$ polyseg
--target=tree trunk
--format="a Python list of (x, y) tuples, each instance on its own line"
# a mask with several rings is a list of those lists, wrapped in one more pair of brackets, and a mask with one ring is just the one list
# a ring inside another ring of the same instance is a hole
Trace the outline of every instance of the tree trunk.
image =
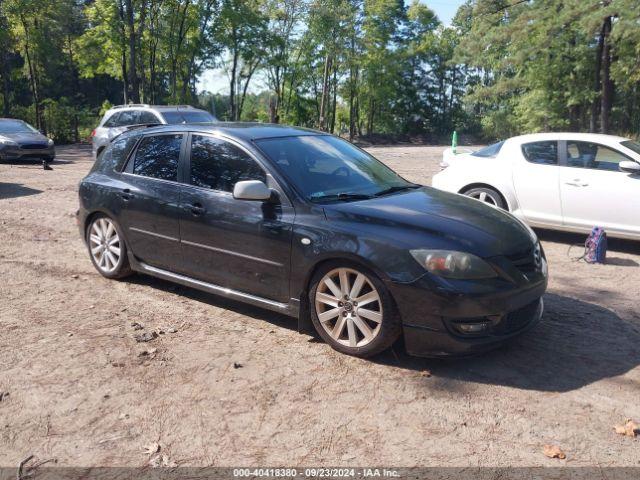
[(132, 0), (125, 0), (126, 12), (126, 18), (128, 29), (129, 64), (128, 66), (129, 82), (129, 99), (134, 103), (140, 103), (139, 82), (136, 65), (136, 53), (137, 47), (134, 12), (133, 9)]
[(32, 59), (30, 48), (30, 42), (29, 27), (27, 21), (21, 13), (20, 18), (25, 34), (25, 41), (24, 45), (25, 51), (25, 56), (27, 63), (29, 74), (29, 81), (34, 104), (36, 122), (36, 126), (38, 129), (42, 129), (43, 125), (39, 94), (36, 68)]
[(332, 134), (335, 133), (336, 114), (337, 98), (337, 70), (338, 69), (334, 68), (333, 73), (333, 92), (332, 105), (331, 116), (330, 131)]
[(323, 75), (322, 92), (320, 108), (319, 122), (319, 126), (320, 130), (327, 131), (327, 109), (329, 102), (329, 74), (331, 67), (332, 59), (328, 52), (325, 58), (325, 63)]
[[(257, 69), (260, 64), (259, 58), (254, 64), (250, 65), (242, 91), (238, 108), (238, 119), (240, 119), (242, 114), (243, 108), (247, 93), (250, 82), (253, 75)], [(277, 123), (276, 121), (271, 123)]]
[(121, 68), (123, 83), (123, 104), (128, 104), (129, 94), (129, 86), (127, 66), (127, 55), (125, 18), (124, 5), (121, 0), (119, 0), (117, 6), (120, 19), (120, 31), (121, 35), (120, 39), (121, 55)]
[(600, 111), (601, 115), (601, 134), (608, 134), (610, 127), (610, 117), (612, 105), (614, 89), (614, 85), (610, 75), (611, 59), (611, 48), (610, 37), (612, 26), (612, 20), (610, 16), (605, 19), (603, 26), (604, 38), (602, 57), (602, 88), (601, 107)]
[(599, 112), (599, 108), (601, 100), (601, 67), (604, 49), (605, 35), (604, 31), (605, 27), (604, 22), (603, 24), (598, 38), (598, 42), (596, 50), (595, 69), (594, 81), (593, 88), (595, 95), (591, 108), (591, 113), (589, 130), (591, 133), (595, 133), (597, 129), (597, 119)]
[(3, 106), (3, 116), (8, 117), (10, 116), (11, 107), (10, 102), (10, 93), (11, 89), (10, 80), (10, 71), (8, 59), (8, 49), (2, 48), (2, 51), (0, 51), (0, 74), (2, 77), (2, 84)]
[(232, 54), (233, 55), (231, 75), (230, 82), (230, 121), (237, 121), (236, 102), (236, 91), (237, 77), (238, 55), (238, 49), (235, 45)]
[[(9, 117), (11, 109), (10, 106), (10, 93), (11, 89), (10, 80), (10, 68), (9, 61), (10, 41), (9, 36), (8, 23), (4, 13), (0, 9), (0, 31), (5, 33), (0, 35), (4, 35), (2, 44), (0, 44), (0, 75), (2, 78), (3, 113), (3, 117)], [(0, 7), (2, 7), (2, 0), (0, 0)]]

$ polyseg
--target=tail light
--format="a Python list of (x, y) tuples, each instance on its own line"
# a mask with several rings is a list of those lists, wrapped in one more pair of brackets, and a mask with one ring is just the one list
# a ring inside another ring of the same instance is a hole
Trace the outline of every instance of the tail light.
[(96, 129), (93, 129), (90, 136), (93, 137), (95, 137), (96, 133)]

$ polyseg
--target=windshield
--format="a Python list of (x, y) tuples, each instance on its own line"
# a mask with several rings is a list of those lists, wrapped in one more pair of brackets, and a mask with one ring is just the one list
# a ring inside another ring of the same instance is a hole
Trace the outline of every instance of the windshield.
[(486, 147), (473, 153), (472, 152), (472, 156), (489, 158), (497, 156), (505, 142), (501, 140), (501, 142), (496, 143)]
[(19, 120), (4, 120), (0, 122), (0, 134), (26, 133), (39, 133), (36, 129), (24, 122)]
[(257, 140), (256, 143), (259, 147), (281, 171), (304, 197), (311, 201), (339, 201), (356, 200), (416, 187), (417, 185), (409, 183), (375, 158), (344, 140), (328, 135), (320, 136), (300, 136)]
[(215, 118), (207, 112), (203, 111), (186, 111), (179, 110), (175, 111), (166, 111), (162, 112), (162, 115), (168, 124), (195, 123), (207, 123), (214, 122)]
[(628, 140), (630, 141), (625, 141), (621, 142), (622, 145), (640, 155), (640, 143), (639, 143), (635, 141)]

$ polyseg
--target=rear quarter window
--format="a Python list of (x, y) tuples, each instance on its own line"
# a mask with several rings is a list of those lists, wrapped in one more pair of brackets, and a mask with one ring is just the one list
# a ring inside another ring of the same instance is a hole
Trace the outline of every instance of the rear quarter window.
[(476, 157), (489, 158), (493, 158), (497, 156), (504, 145), (505, 141), (500, 141), (502, 142), (495, 143), (473, 153), (471, 155)]
[(119, 126), (119, 120), (120, 112), (119, 112), (112, 114), (105, 122), (103, 126), (109, 128), (111, 128)]
[(97, 160), (92, 171), (98, 170), (103, 172), (110, 171), (121, 171), (123, 168), (132, 150), (136, 144), (139, 137), (139, 135), (130, 135), (123, 138), (116, 139), (108, 148), (104, 150)]

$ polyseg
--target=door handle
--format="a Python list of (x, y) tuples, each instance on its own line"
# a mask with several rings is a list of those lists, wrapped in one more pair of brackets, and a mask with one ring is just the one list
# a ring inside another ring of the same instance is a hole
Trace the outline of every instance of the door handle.
[(121, 197), (124, 199), (122, 200), (128, 201), (133, 198), (134, 198), (134, 196), (131, 192), (129, 188), (126, 188), (122, 190)]
[(589, 185), (588, 183), (584, 182), (579, 179), (574, 179), (573, 181), (565, 182), (566, 185), (574, 186), (579, 187), (585, 187)]
[(189, 204), (188, 208), (194, 216), (199, 216), (205, 213), (206, 211), (204, 207), (199, 203), (194, 203), (190, 205)]

